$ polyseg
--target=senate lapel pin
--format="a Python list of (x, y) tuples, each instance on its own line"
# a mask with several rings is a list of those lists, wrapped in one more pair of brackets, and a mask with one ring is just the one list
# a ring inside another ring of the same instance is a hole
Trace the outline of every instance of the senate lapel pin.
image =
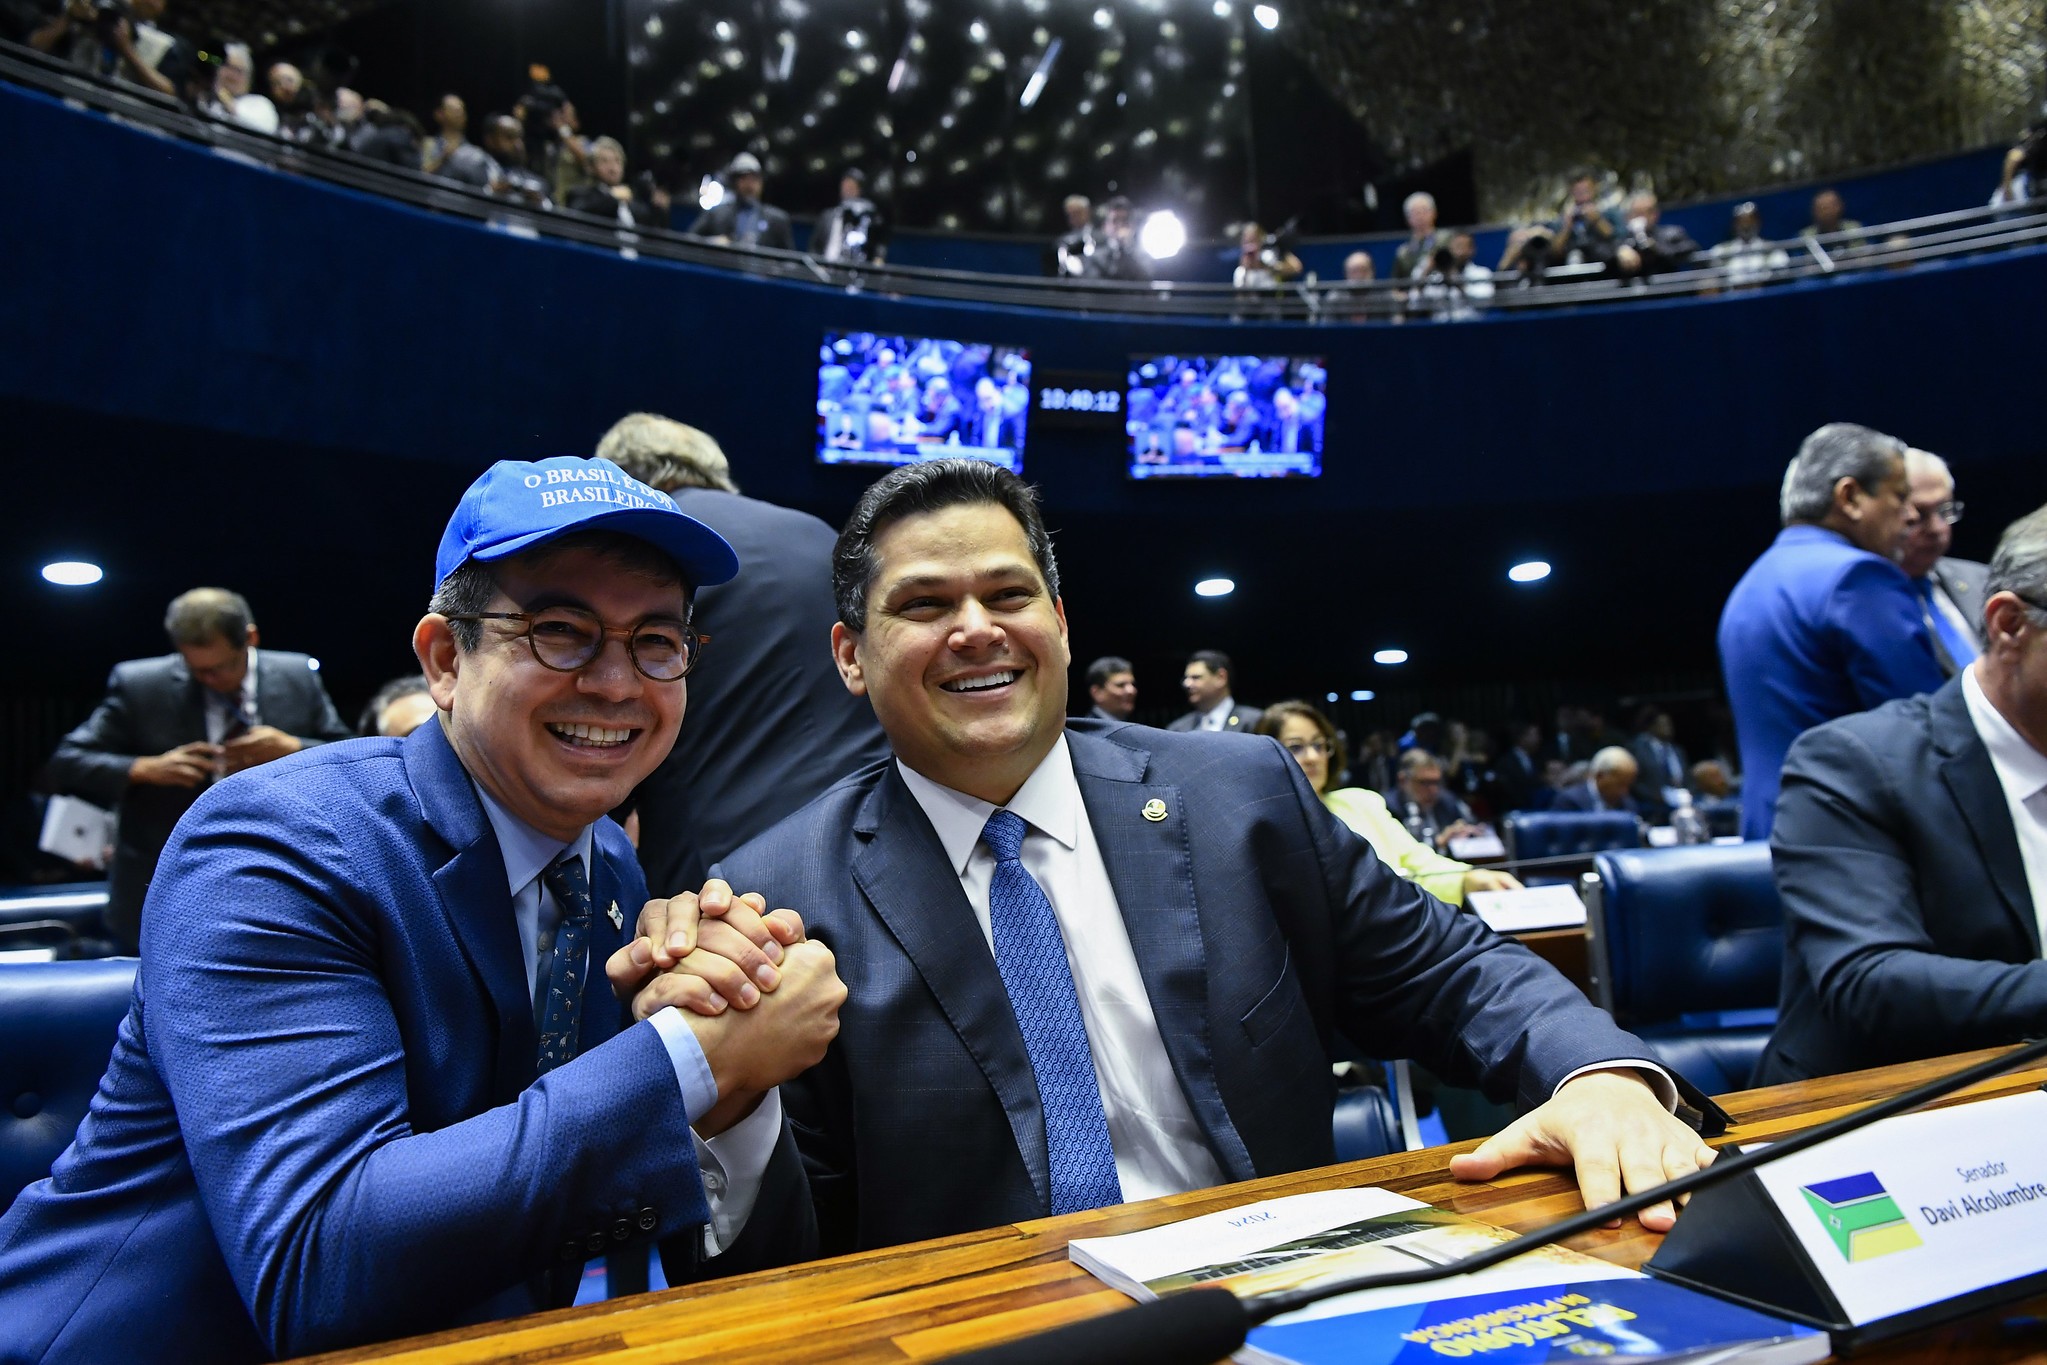
[(623, 916), (618, 903), (614, 900), (611, 904), (608, 911), (608, 917), (616, 930), (622, 930), (623, 924)]
[(1164, 821), (1167, 817), (1167, 808), (1162, 799), (1154, 798), (1145, 803), (1141, 810), (1142, 818), (1154, 823)]

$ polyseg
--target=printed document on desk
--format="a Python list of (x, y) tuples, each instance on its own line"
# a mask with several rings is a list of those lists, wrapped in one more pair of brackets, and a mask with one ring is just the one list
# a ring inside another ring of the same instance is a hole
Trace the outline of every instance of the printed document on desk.
[(1552, 884), (1511, 891), (1473, 891), (1466, 894), (1467, 905), (1491, 928), (1500, 933), (1518, 933), (1538, 930), (1582, 926), (1587, 922), (1586, 907), (1574, 888), (1564, 884)]

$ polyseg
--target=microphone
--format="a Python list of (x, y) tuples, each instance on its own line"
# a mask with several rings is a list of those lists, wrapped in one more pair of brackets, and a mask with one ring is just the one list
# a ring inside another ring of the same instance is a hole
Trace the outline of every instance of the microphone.
[(1719, 1159), (1709, 1166), (1452, 1262), (1403, 1271), (1367, 1275), (1244, 1299), (1218, 1288), (1191, 1289), (1109, 1314), (950, 1358), (961, 1365), (1210, 1365), (1242, 1347), (1251, 1328), (1324, 1299), (1363, 1290), (1425, 1283), (1472, 1273), (1748, 1171), (1913, 1108), (1999, 1074), (2047, 1058), (2047, 1039), (2041, 1039), (1753, 1151)]

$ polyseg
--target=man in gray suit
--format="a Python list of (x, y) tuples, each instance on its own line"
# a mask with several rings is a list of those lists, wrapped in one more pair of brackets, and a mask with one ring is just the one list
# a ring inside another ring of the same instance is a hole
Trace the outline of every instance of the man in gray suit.
[(1899, 564), (1911, 581), (1935, 653), (1946, 675), (1954, 677), (1981, 653), (1987, 569), (1983, 563), (1948, 557), (1953, 525), (1960, 520), (1964, 505), (1955, 498), (1955, 484), (1945, 460), (1924, 450), (1909, 449), (1905, 458), (1912, 506), (1918, 519), (1906, 532)]
[[(1531, 953), (1399, 878), (1324, 807), (1289, 754), (1264, 736), (1195, 736), (1066, 717), (1069, 643), (1056, 559), (1031, 489), (998, 466), (957, 459), (906, 466), (882, 478), (858, 503), (835, 550), (835, 660), (847, 688), (871, 701), (895, 756), (852, 775), (713, 871), (798, 913), (833, 953), (850, 995), (826, 1060), (761, 1105), (785, 1104), (804, 1157), (825, 1250), (880, 1246), (1320, 1165), (1333, 1161), (1329, 1048), (1336, 1029), (1376, 1056), (1413, 1057), (1530, 1111), (1451, 1169), (1484, 1180), (1513, 1165), (1575, 1165), (1587, 1201), (1598, 1204), (1711, 1159), (1671, 1108), (1681, 1096), (1710, 1113), (1709, 1103), (1642, 1059), (1648, 1050)], [(643, 966), (667, 967), (676, 902), (649, 904), (636, 939), (607, 965), (615, 988), (638, 991), (634, 1012), (703, 999), (710, 971), (646, 977)], [(725, 971), (719, 998), (738, 1004), (745, 977)], [(1668, 1226), (1668, 1207), (1642, 1215), (1649, 1227)]]
[(1184, 670), (1182, 684), (1193, 710), (1169, 723), (1167, 729), (1178, 732), (1201, 731), (1225, 731), (1250, 733), (1262, 716), (1262, 709), (1236, 704), (1231, 693), (1233, 667), (1229, 656), (1217, 650), (1201, 650), (1191, 656)]
[(304, 654), (258, 649), (259, 632), (244, 598), (222, 588), (196, 588), (172, 600), (164, 622), (176, 653), (118, 664), (110, 676), (105, 697), (93, 714), (61, 742), (46, 771), (55, 790), (119, 810), (118, 836), (109, 875), (108, 929), (132, 953), (138, 945), (142, 902), (166, 839), (182, 814), (212, 781), (313, 745), (351, 737), (319, 679), (317, 663)]
[(672, 498), (685, 514), (712, 527), (734, 547), (745, 570), (731, 582), (701, 589), (695, 598), (693, 624), (710, 639), (704, 666), (689, 678), (688, 719), (671, 753), (635, 792), (641, 863), (653, 893), (662, 897), (703, 886), (710, 865), (822, 792), (841, 777), (886, 755), (886, 743), (871, 711), (841, 685), (828, 648), (833, 609), (830, 559), (835, 532), (817, 517), (741, 495), (719, 443), (706, 433), (655, 413), (632, 413), (603, 436), (595, 453)]
[(1787, 951), (1778, 1026), (1758, 1067), (1756, 1084), (1771, 1084), (2018, 1042), (2047, 1031), (2047, 963), (2042, 960), (2040, 914), (2047, 905), (2047, 506), (2008, 528), (1989, 566), (1982, 655), (1939, 690), (1820, 725), (1800, 736), (1787, 757), (1772, 839), (1772, 861), (1784, 909)]

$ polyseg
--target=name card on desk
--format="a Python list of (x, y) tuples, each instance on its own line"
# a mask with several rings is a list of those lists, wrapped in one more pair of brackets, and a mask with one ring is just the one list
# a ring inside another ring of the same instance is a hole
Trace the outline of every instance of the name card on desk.
[(1498, 834), (1488, 829), (1477, 833), (1454, 836), (1448, 841), (1447, 850), (1450, 857), (1465, 861), (1506, 857), (1506, 849)]
[(1512, 891), (1474, 891), (1466, 894), (1466, 903), (1491, 928), (1500, 933), (1514, 933), (1585, 925), (1587, 919), (1586, 906), (1570, 885), (1553, 884)]
[(1647, 1268), (1653, 1272), (1833, 1330), (1839, 1347), (1931, 1323), (2047, 1289), (2047, 1143), (2047, 1095), (2038, 1092), (1894, 1117), (1697, 1193)]

